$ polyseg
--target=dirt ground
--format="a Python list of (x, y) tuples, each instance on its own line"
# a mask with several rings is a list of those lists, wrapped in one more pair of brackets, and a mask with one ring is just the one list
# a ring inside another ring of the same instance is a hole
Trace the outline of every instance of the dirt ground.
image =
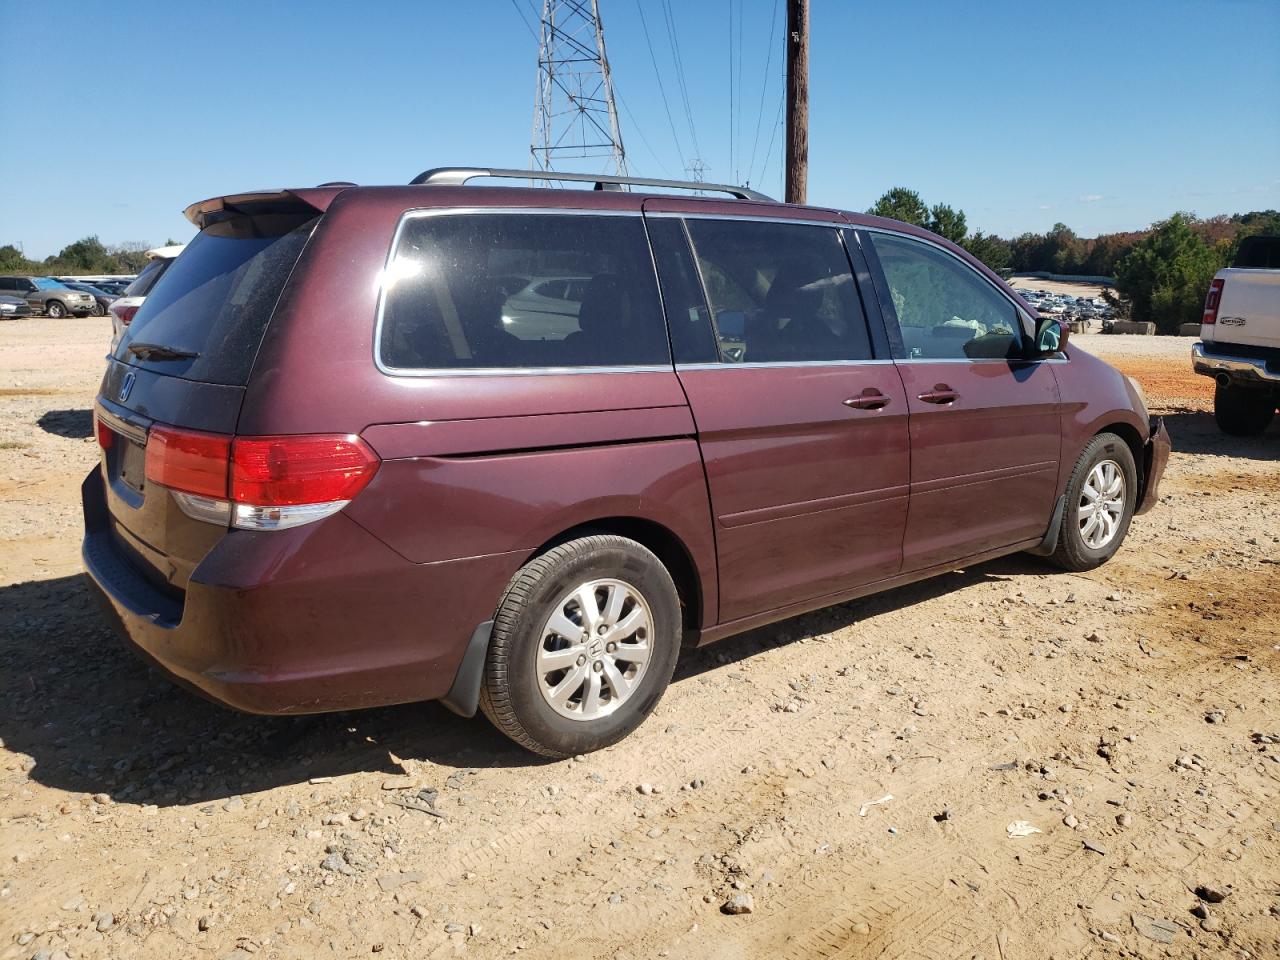
[[(1029, 557), (1012, 557), (766, 628), (688, 656), (655, 716), (620, 746), (570, 762), (539, 762), (478, 721), (464, 721), (431, 704), (294, 720), (245, 717), (193, 698), (150, 671), (113, 639), (80, 580), (78, 482), (96, 460), (89, 410), (108, 337), (106, 320), (28, 320), (0, 325), (0, 853), (0, 958), (488, 957), (625, 958), (925, 958), (1280, 957), (1280, 424), (1261, 439), (1239, 440), (1217, 433), (1188, 360), (1189, 341), (1109, 337), (1078, 338), (1144, 381), (1153, 407), (1165, 413), (1175, 448), (1157, 510), (1136, 520), (1116, 560), (1084, 576), (1059, 573)], [(426, 787), (437, 791), (436, 816), (395, 805)], [(746, 894), (751, 912), (729, 916), (723, 905)], [(1014, 837), (1018, 820), (1040, 831)]]

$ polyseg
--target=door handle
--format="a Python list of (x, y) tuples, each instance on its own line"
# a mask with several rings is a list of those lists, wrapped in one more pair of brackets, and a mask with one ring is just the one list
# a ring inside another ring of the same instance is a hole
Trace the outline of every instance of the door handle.
[(874, 388), (867, 388), (862, 394), (843, 400), (843, 404), (855, 409), (872, 410), (881, 409), (891, 403), (891, 398), (885, 395)]
[(957, 392), (944, 383), (938, 383), (930, 390), (918, 395), (919, 400), (932, 404), (945, 405), (955, 402), (960, 396)]

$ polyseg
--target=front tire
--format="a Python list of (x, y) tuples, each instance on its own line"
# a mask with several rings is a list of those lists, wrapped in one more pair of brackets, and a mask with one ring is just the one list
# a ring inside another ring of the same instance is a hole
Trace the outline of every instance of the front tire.
[(61, 301), (55, 300), (50, 300), (46, 305), (46, 313), (48, 317), (55, 319), (65, 318), (67, 315), (67, 310), (65, 306)]
[(1276, 400), (1271, 391), (1264, 389), (1251, 389), (1234, 385), (1215, 385), (1214, 412), (1216, 423), (1224, 433), (1234, 436), (1255, 436), (1265, 432), (1275, 415)]
[(679, 654), (682, 624), (679, 597), (669, 572), (652, 552), (629, 538), (602, 534), (571, 540), (530, 561), (516, 574), (498, 608), (487, 657), (479, 706), (491, 722), (511, 739), (541, 756), (563, 758), (598, 750), (624, 739), (653, 711), (669, 684)]
[(1091, 440), (1079, 457), (1067, 484), (1066, 503), (1057, 545), (1049, 560), (1068, 571), (1085, 571), (1102, 565), (1117, 552), (1126, 535), (1137, 500), (1138, 478), (1133, 454), (1123, 439), (1113, 433), (1101, 433)]

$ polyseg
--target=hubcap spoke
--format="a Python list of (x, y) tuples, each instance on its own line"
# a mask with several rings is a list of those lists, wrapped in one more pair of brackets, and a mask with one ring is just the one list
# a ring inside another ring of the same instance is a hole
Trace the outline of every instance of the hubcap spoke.
[(642, 664), (649, 660), (650, 649), (646, 643), (620, 643), (614, 655), (615, 660), (631, 663)]
[[(585, 668), (574, 666), (555, 687), (551, 689), (548, 698), (552, 705), (562, 707), (566, 705), (571, 697), (582, 687), (583, 681), (588, 672)], [(548, 690), (544, 685), (544, 695)]]
[(550, 651), (543, 650), (539, 652), (538, 660), (539, 670), (543, 676), (554, 671), (575, 666), (579, 657), (584, 655), (585, 645), (578, 644), (560, 650)]
[(578, 602), (583, 622), (583, 627), (592, 632), (596, 630), (601, 621), (601, 616), (594, 589), (588, 584), (581, 587), (575, 592), (574, 597)]
[(573, 643), (577, 643), (581, 638), (584, 628), (573, 622), (561, 609), (557, 609), (548, 620), (546, 633), (553, 633)]
[(625, 678), (611, 659), (607, 658), (604, 660), (603, 675), (608, 681), (613, 698), (620, 700), (624, 699), (630, 692), (631, 684)]
[(600, 696), (602, 684), (600, 672), (592, 670), (587, 675), (585, 690), (582, 702), (582, 714), (584, 718), (593, 718), (600, 712)]
[(612, 640), (623, 640), (635, 634), (641, 626), (647, 622), (648, 618), (647, 611), (637, 604), (627, 615), (623, 620), (612, 626), (607, 635)]

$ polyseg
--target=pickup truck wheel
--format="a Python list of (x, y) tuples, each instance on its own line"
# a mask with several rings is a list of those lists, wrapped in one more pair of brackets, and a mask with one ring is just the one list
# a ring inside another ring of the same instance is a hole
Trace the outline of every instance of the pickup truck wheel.
[(67, 310), (65, 306), (61, 301), (55, 300), (49, 300), (46, 305), (46, 313), (48, 317), (56, 319), (66, 318), (67, 314)]
[(669, 684), (681, 645), (680, 603), (672, 578), (657, 556), (638, 543), (615, 535), (591, 535), (559, 545), (527, 563), (514, 577), (495, 615), (479, 707), (497, 728), (527, 749), (547, 757), (562, 758), (598, 750), (625, 738), (653, 711)]
[(1091, 440), (1079, 457), (1067, 484), (1065, 506), (1057, 547), (1049, 559), (1061, 568), (1072, 571), (1083, 571), (1097, 567), (1111, 558), (1123, 542), (1135, 507), (1138, 490), (1137, 471), (1132, 453), (1125, 441), (1115, 434), (1101, 433)]
[(1253, 436), (1263, 433), (1271, 423), (1276, 411), (1276, 399), (1270, 390), (1254, 389), (1232, 385), (1227, 386), (1217, 385), (1215, 389), (1214, 408), (1215, 421), (1224, 433), (1234, 436)]

